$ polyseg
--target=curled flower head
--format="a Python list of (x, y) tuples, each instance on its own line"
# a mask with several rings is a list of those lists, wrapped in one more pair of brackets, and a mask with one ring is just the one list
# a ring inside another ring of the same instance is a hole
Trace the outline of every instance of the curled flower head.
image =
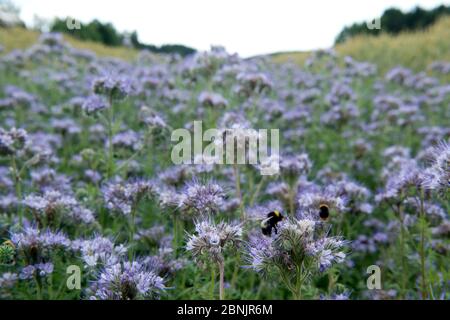
[(174, 250), (166, 244), (162, 244), (162, 247), (160, 247), (157, 254), (155, 255), (144, 258), (143, 262), (152, 270), (156, 273), (161, 276), (174, 276), (178, 270), (179, 271), (184, 268), (189, 261), (185, 258), (174, 258)]
[(51, 214), (55, 211), (59, 209), (68, 209), (76, 205), (77, 201), (73, 198), (69, 196), (65, 196), (58, 191), (51, 190), (46, 192), (42, 196), (36, 195), (29, 195), (24, 199), (23, 203), (32, 210), (37, 213), (42, 214)]
[(167, 127), (167, 125), (164, 119), (158, 114), (147, 106), (142, 106), (140, 110), (140, 120), (151, 128), (154, 129), (163, 129)]
[(404, 200), (404, 203), (407, 209), (411, 209), (412, 213), (416, 212), (420, 212), (422, 205), (424, 211), (427, 215), (431, 221), (441, 222), (446, 219), (447, 215), (446, 211), (442, 207), (437, 204), (428, 201), (424, 201), (422, 204), (417, 197), (409, 197)]
[(241, 95), (249, 96), (253, 94), (259, 94), (265, 91), (270, 91), (273, 85), (269, 78), (266, 74), (262, 73), (241, 72), (236, 77), (240, 85), (237, 89), (238, 93), (243, 94)]
[(192, 171), (190, 167), (186, 165), (180, 165), (176, 166), (170, 167), (164, 171), (161, 172), (158, 177), (161, 182), (170, 186), (178, 187), (183, 185), (186, 181), (188, 179), (192, 179)]
[(297, 273), (301, 273), (302, 276), (313, 275), (316, 273), (325, 271), (335, 263), (343, 262), (346, 256), (343, 250), (346, 243), (341, 237), (329, 237), (327, 230), (321, 222), (306, 218), (300, 219), (291, 218), (279, 223), (279, 232), (270, 237), (266, 237), (261, 235), (255, 236), (251, 236), (247, 251), (247, 259), (254, 270), (264, 275), (268, 275), (274, 270), (289, 277), (293, 276)]
[(300, 176), (308, 174), (312, 166), (311, 162), (308, 155), (305, 153), (295, 156), (287, 156), (281, 157), (280, 166), (281, 176), (291, 185), (297, 181)]
[(28, 136), (26, 130), (13, 128), (8, 131), (4, 130), (5, 129), (0, 128), (0, 155), (12, 155), (23, 149), (28, 141)]
[(246, 245), (247, 256), (247, 260), (250, 265), (249, 267), (253, 269), (257, 272), (265, 276), (267, 275), (269, 270), (274, 267), (272, 262), (276, 260), (278, 252), (273, 245), (273, 239), (269, 237), (264, 236), (260, 233), (255, 234), (251, 234), (248, 242)]
[(335, 263), (341, 263), (346, 259), (346, 255), (341, 249), (345, 243), (341, 238), (337, 237), (324, 238), (320, 240), (316, 241), (309, 246), (308, 250), (309, 254), (317, 255), (318, 258), (317, 265), (319, 271), (323, 272), (331, 267)]
[(345, 201), (346, 206), (345, 210), (352, 213), (361, 212), (370, 214), (372, 211), (372, 205), (368, 202), (370, 195), (370, 191), (363, 186), (355, 182), (348, 180), (341, 180), (335, 184), (330, 186), (330, 189), (333, 189), (336, 195), (340, 196), (341, 198), (346, 200)]
[(164, 279), (158, 276), (154, 271), (149, 269), (146, 265), (138, 261), (130, 262), (119, 262), (110, 266), (105, 267), (98, 276), (97, 280), (93, 282), (89, 290), (91, 294), (90, 299), (109, 300), (128, 300), (151, 299), (157, 299), (162, 291), (165, 290)]
[(221, 129), (247, 129), (252, 127), (251, 123), (250, 123), (243, 112), (233, 111), (228, 111), (230, 112), (225, 112), (218, 122), (218, 127)]
[(184, 212), (193, 212), (200, 215), (207, 215), (217, 213), (220, 208), (223, 204), (225, 196), (225, 192), (221, 186), (213, 181), (209, 181), (204, 184), (196, 180), (193, 180), (185, 186), (182, 195), (179, 200), (179, 208)]
[(386, 180), (384, 189), (375, 196), (375, 201), (379, 202), (398, 203), (402, 201), (402, 197), (406, 196), (411, 190), (415, 190), (415, 191), (427, 188), (427, 172), (419, 167), (416, 160), (408, 157), (397, 156), (393, 156), (389, 162), (388, 162), (383, 170), (382, 175)]
[(63, 36), (61, 33), (51, 32), (46, 32), (48, 33), (44, 33), (38, 38), (39, 43), (52, 47), (55, 47), (64, 46), (65, 44)]
[(103, 196), (106, 207), (114, 212), (118, 212), (124, 215), (129, 215), (142, 197), (149, 196), (153, 193), (154, 188), (152, 183), (148, 181), (139, 180), (137, 181), (117, 183), (110, 183), (104, 186), (103, 191)]
[(222, 107), (224, 108), (228, 106), (228, 101), (219, 94), (210, 92), (202, 91), (204, 92), (201, 92), (198, 98), (199, 103), (204, 106), (213, 107)]
[[(141, 148), (141, 143), (140, 139), (141, 137), (139, 133), (134, 131), (135, 130), (126, 130), (121, 132), (120, 132), (113, 136), (112, 139), (112, 144), (117, 147), (132, 150), (137, 150)], [(106, 145), (109, 146), (109, 140)]]
[(236, 248), (241, 241), (242, 229), (240, 225), (234, 225), (223, 222), (216, 224), (210, 220), (196, 221), (195, 228), (196, 233), (192, 235), (189, 235), (188, 241), (186, 246), (186, 250), (191, 252), (195, 259), (199, 260), (204, 259), (211, 260), (215, 262), (223, 262), (224, 258), (224, 250), (230, 248)]
[(16, 273), (6, 272), (0, 276), (0, 289), (3, 288), (10, 288), (14, 286), (18, 279), (18, 275)]
[(53, 253), (55, 251), (59, 249), (69, 249), (71, 241), (62, 233), (49, 230), (40, 230), (34, 227), (26, 227), (23, 231), (14, 233), (11, 236), (11, 240), (20, 252), (24, 254), (27, 261), (34, 263), (37, 263), (49, 258)]
[(167, 236), (166, 233), (165, 227), (162, 225), (155, 225), (151, 227), (151, 228), (139, 230), (137, 233), (134, 237), (134, 239), (138, 241), (142, 241), (146, 243), (150, 246), (160, 246), (164, 245), (169, 244), (172, 238), (171, 236)]
[(441, 194), (445, 194), (449, 190), (450, 186), (450, 144), (443, 142), (434, 147), (432, 154), (432, 158), (431, 167), (426, 170), (425, 175), (426, 176), (425, 181), (426, 179), (425, 185), (429, 188), (433, 190), (437, 190)]
[(29, 107), (33, 105), (36, 101), (36, 97), (33, 95), (18, 87), (11, 85), (6, 85), (4, 88), (4, 92), (7, 97), (7, 102), (6, 104), (11, 106), (12, 107), (20, 106), (23, 107)]
[(94, 114), (109, 107), (110, 107), (108, 103), (104, 97), (97, 95), (92, 95), (85, 99), (85, 100), (82, 106), (82, 109), (89, 115)]
[(29, 279), (36, 275), (40, 276), (38, 277), (43, 277), (53, 273), (54, 267), (53, 263), (48, 262), (46, 263), (40, 263), (33, 265), (29, 265), (23, 268), (19, 274), (19, 278), (23, 280)]
[(97, 94), (101, 94), (114, 99), (122, 99), (127, 96), (131, 94), (134, 90), (132, 84), (131, 79), (123, 77), (117, 76), (103, 76), (96, 79), (93, 84), (93, 91)]
[(23, 204), (27, 207), (38, 217), (41, 223), (43, 218), (47, 223), (52, 224), (61, 218), (63, 223), (75, 224), (78, 223), (91, 224), (95, 222), (95, 218), (93, 212), (90, 210), (81, 206), (73, 197), (65, 195), (58, 191), (52, 190), (46, 190), (43, 195), (29, 195), (23, 200)]
[(108, 238), (100, 236), (96, 236), (91, 239), (85, 240), (76, 240), (72, 242), (72, 249), (76, 251), (80, 251), (83, 259), (86, 266), (90, 267), (94, 267), (98, 265), (109, 266), (118, 263), (123, 256), (127, 253), (127, 248), (123, 245), (116, 245)]
[(19, 278), (23, 280), (30, 279), (33, 277), (36, 271), (36, 268), (32, 265), (30, 265), (23, 268), (20, 273)]

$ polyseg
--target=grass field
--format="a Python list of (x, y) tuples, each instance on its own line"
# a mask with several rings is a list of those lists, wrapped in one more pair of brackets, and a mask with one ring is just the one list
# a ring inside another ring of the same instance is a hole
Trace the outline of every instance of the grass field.
[[(404, 33), (398, 36), (392, 36), (385, 34), (378, 37), (372, 37), (362, 36), (353, 38), (335, 48), (340, 55), (349, 55), (358, 60), (376, 63), (382, 73), (399, 64), (417, 71), (424, 70), (432, 62), (437, 60), (450, 61), (450, 17), (440, 20), (428, 30), (422, 32)], [(2, 29), (0, 31), (0, 42), (4, 47), (6, 53), (14, 49), (24, 49), (35, 43), (39, 35), (38, 32), (21, 28)], [(77, 40), (69, 36), (65, 36), (66, 40), (76, 48), (91, 50), (100, 56), (108, 56), (130, 60), (137, 56), (137, 51), (129, 48), (112, 48), (94, 42)], [(284, 53), (275, 53), (271, 55), (274, 61), (281, 63), (291, 61), (302, 66), (310, 54), (309, 52), (286, 52)]]
[[(422, 71), (434, 61), (439, 60), (450, 61), (450, 17), (440, 20), (428, 30), (421, 32), (409, 33), (405, 33), (395, 36), (384, 34), (378, 37), (372, 37), (362, 36), (353, 38), (342, 44), (336, 46), (337, 53), (344, 55), (349, 55), (358, 60), (362, 61), (366, 61), (377, 64), (380, 70), (384, 72), (395, 66), (400, 64), (415, 71)], [(287, 53), (278, 53), (273, 55), (273, 60), (277, 62), (285, 62), (290, 60), (302, 66), (309, 55), (309, 52), (289, 52)]]

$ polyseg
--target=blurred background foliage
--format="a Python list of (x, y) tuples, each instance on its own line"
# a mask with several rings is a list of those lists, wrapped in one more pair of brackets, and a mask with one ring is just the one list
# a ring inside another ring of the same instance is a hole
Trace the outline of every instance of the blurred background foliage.
[(450, 14), (450, 6), (441, 5), (431, 10), (427, 10), (417, 7), (410, 12), (404, 13), (400, 10), (395, 8), (386, 9), (380, 18), (382, 29), (369, 29), (366, 24), (371, 22), (370, 21), (359, 23), (355, 23), (350, 26), (345, 27), (338, 35), (335, 41), (336, 44), (342, 43), (349, 39), (358, 35), (363, 35), (376, 36), (387, 33), (390, 34), (396, 34), (407, 31), (423, 30), (431, 25), (439, 18)]
[[(398, 65), (407, 67), (417, 72), (425, 70), (433, 61), (450, 61), (450, 17), (447, 16), (440, 19), (428, 29), (420, 31), (405, 31), (395, 35), (387, 33), (383, 33), (375, 37), (363, 34), (353, 37), (342, 43), (338, 44), (334, 47), (337, 52), (342, 55), (349, 55), (358, 60), (376, 63), (380, 72), (384, 72)], [(281, 63), (291, 61), (299, 65), (303, 65), (310, 54), (309, 52), (286, 52), (271, 55), (274, 61)]]
[(151, 52), (169, 54), (171, 53), (185, 56), (193, 53), (197, 50), (180, 44), (168, 45), (163, 45), (159, 47), (154, 45), (145, 44), (139, 41), (137, 32), (123, 33), (118, 32), (111, 23), (103, 23), (97, 20), (94, 20), (89, 23), (80, 25), (80, 29), (75, 29), (69, 30), (66, 19), (62, 19), (56, 18), (53, 22), (50, 29), (53, 32), (59, 32), (69, 34), (75, 38), (82, 40), (88, 40), (100, 43), (107, 46), (117, 47), (118, 46), (126, 46), (141, 50), (145, 49)]
[[(450, 61), (450, 6), (442, 5), (430, 10), (426, 10), (419, 7), (405, 13), (395, 8), (387, 9), (381, 17), (381, 29), (368, 29), (366, 22), (358, 23), (346, 27), (338, 34), (334, 48), (340, 55), (348, 55), (358, 60), (366, 61), (377, 64), (380, 72), (384, 72), (399, 64), (417, 71), (423, 70), (435, 60)], [(110, 23), (105, 23), (95, 20), (86, 24), (82, 24), (80, 29), (69, 30), (66, 19), (57, 18), (52, 21), (37, 21), (34, 29), (27, 29), (23, 23), (17, 26), (0, 28), (0, 42), (3, 47), (3, 54), (15, 49), (23, 49), (35, 43), (41, 30), (46, 29), (51, 31), (63, 33), (67, 41), (77, 48), (88, 49), (101, 56), (108, 56), (131, 60), (135, 58), (138, 51), (144, 49), (157, 54), (177, 54), (184, 56), (194, 53), (195, 49), (179, 44), (173, 44), (158, 46), (142, 43), (139, 39), (137, 32), (121, 33)], [(282, 63), (291, 61), (302, 66), (311, 52), (281, 52), (270, 55), (274, 61)], [(6, 10), (17, 15), (21, 11), (8, 0), (0, 0), (0, 10)]]
[[(160, 46), (153, 45), (140, 42), (136, 31), (130, 32), (119, 32), (112, 23), (106, 22), (102, 22), (96, 19), (88, 23), (80, 23), (79, 28), (68, 28), (68, 21), (69, 17), (63, 18), (56, 18), (51, 21), (47, 21), (39, 17), (35, 17), (34, 26), (32, 30), (26, 28), (25, 24), (19, 18), (20, 9), (11, 0), (0, 0), (0, 26), (2, 45), (8, 49), (21, 49), (27, 47), (37, 40), (37, 32), (44, 31), (58, 32), (69, 36), (74, 39), (88, 42), (88, 46), (78, 42), (74, 42), (82, 48), (90, 49), (101, 54), (105, 51), (105, 47), (144, 50), (144, 49), (154, 53), (171, 54), (177, 54), (184, 56), (194, 53), (195, 49), (179, 44), (167, 44)], [(112, 56), (125, 58), (127, 50), (112, 50)], [(15, 41), (15, 47), (7, 40)], [(76, 17), (71, 18), (71, 22), (77, 21)], [(90, 48), (93, 44), (94, 49)]]

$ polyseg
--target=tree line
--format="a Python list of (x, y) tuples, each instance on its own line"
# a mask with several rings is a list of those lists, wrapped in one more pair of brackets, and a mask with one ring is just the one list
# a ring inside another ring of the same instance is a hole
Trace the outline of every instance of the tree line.
[(159, 46), (143, 43), (139, 41), (137, 32), (133, 31), (131, 34), (118, 32), (111, 23), (103, 23), (97, 20), (94, 20), (86, 24), (80, 24), (80, 28), (68, 28), (66, 19), (62, 19), (56, 18), (50, 26), (50, 31), (65, 33), (81, 40), (87, 40), (101, 43), (107, 46), (115, 47), (128, 45), (138, 49), (145, 49), (155, 53), (174, 54), (178, 54), (185, 56), (193, 53), (197, 50), (186, 46), (178, 44), (170, 44)]
[(369, 22), (355, 23), (351, 26), (347, 26), (337, 35), (335, 42), (336, 44), (345, 42), (348, 39), (357, 35), (371, 35), (376, 36), (382, 33), (397, 34), (404, 31), (411, 31), (422, 30), (433, 24), (436, 20), (442, 16), (450, 14), (450, 6), (442, 5), (430, 10), (426, 10), (419, 7), (414, 8), (412, 11), (405, 13), (398, 9), (392, 8), (385, 10), (380, 19), (381, 24), (381, 29), (373, 28), (371, 29), (367, 27), (367, 23), (372, 23), (370, 20)]

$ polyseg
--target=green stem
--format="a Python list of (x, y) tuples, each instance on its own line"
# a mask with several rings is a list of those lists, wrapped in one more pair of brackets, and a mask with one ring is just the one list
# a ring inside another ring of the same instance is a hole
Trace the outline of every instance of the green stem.
[(129, 239), (130, 245), (134, 240), (135, 229), (135, 225), (136, 211), (137, 211), (136, 208), (135, 209), (133, 205), (133, 207), (130, 214), (129, 229)]
[(423, 188), (420, 193), (420, 221), (421, 231), (420, 250), (421, 272), (421, 292), (422, 298), (424, 301), (427, 297), (426, 271), (425, 258), (425, 236), (426, 220), (424, 208), (424, 193)]
[(108, 140), (109, 144), (108, 153), (108, 178), (111, 178), (113, 174), (114, 170), (114, 149), (112, 141), (113, 135), (113, 129), (114, 115), (113, 102), (112, 95), (110, 95), (109, 99), (109, 103), (110, 105), (108, 111)]
[(242, 196), (240, 184), (240, 180), (239, 169), (237, 163), (233, 163), (233, 168), (235, 179), (236, 197), (239, 199), (240, 203), (239, 208), (240, 206), (241, 216), (243, 221), (247, 220), (246, 219), (243, 201)]
[(237, 256), (236, 257), (234, 269), (231, 282), (231, 287), (234, 288), (237, 281), (238, 276), (238, 272), (241, 264), (241, 257), (240, 252), (237, 252)]
[(295, 195), (294, 188), (295, 187), (291, 186), (289, 188), (289, 209), (291, 216), (294, 216), (295, 214), (295, 210), (294, 201)]
[[(151, 146), (151, 140), (152, 142), (151, 136), (150, 138), (144, 137), (144, 139), (142, 147), (140, 148), (131, 155), (127, 160), (123, 161), (120, 165), (116, 167), (113, 173), (114, 174), (120, 173), (120, 171), (128, 166), (132, 160), (133, 160), (138, 156), (140, 155), (147, 145)], [(154, 153), (152, 152), (150, 152), (151, 157), (150, 160), (150, 166), (148, 167), (152, 168), (153, 166), (153, 161), (152, 161)], [(147, 141), (148, 139), (150, 140), (150, 143), (148, 143), (149, 141)]]
[(293, 287), (291, 283), (291, 281), (286, 274), (285, 271), (280, 268), (279, 267), (280, 273), (280, 274), (284, 283), (288, 289), (289, 289), (294, 296), (295, 299), (296, 292), (296, 288)]
[(219, 262), (219, 272), (220, 276), (219, 295), (220, 300), (224, 300), (225, 298), (224, 281), (224, 262), (222, 261), (223, 262)]
[(120, 165), (114, 170), (113, 174), (119, 173), (122, 169), (126, 168), (132, 160), (133, 160), (139, 155), (143, 148), (141, 148), (138, 150), (125, 161), (120, 164), (122, 165)]
[(13, 155), (11, 160), (14, 178), (15, 188), (19, 217), (19, 224), (22, 225), (23, 218), (22, 201), (21, 179), (18, 169), (15, 155)]
[(329, 279), (328, 288), (328, 294), (331, 294), (333, 292), (335, 284), (335, 281), (334, 276), (331, 270), (329, 270), (328, 273), (328, 281)]
[(51, 298), (54, 300), (58, 300), (60, 297), (63, 291), (66, 287), (66, 282), (64, 281), (63, 280), (58, 288), (56, 295), (53, 297)]
[(263, 291), (264, 287), (264, 281), (262, 278), (260, 281), (256, 295), (256, 300), (260, 300), (262, 291)]
[(257, 200), (261, 189), (263, 184), (265, 180), (265, 176), (262, 176), (261, 180), (260, 181), (256, 187), (256, 189), (252, 196), (250, 200), (250, 205), (253, 205), (255, 200)]
[(215, 270), (214, 266), (211, 266), (211, 281), (210, 292), (210, 296), (211, 300), (214, 300), (214, 295), (215, 283), (215, 279), (216, 275), (215, 274)]
[(174, 215), (173, 226), (174, 224), (174, 248), (175, 256), (178, 257), (178, 252), (181, 250), (179, 250), (182, 245), (182, 233), (184, 230), (183, 221), (176, 215)]
[(42, 291), (41, 284), (39, 280), (37, 275), (33, 275), (35, 276), (33, 277), (36, 285), (37, 293), (36, 291), (37, 297), (36, 295), (37, 300), (42, 300), (43, 296), (42, 298)]
[(297, 272), (295, 290), (294, 295), (296, 300), (301, 300), (302, 298), (302, 288), (304, 277), (303, 278), (302, 268), (300, 267), (301, 268), (297, 268)]
[(406, 252), (405, 247), (405, 234), (404, 219), (402, 209), (400, 204), (397, 204), (397, 209), (400, 221), (400, 254), (402, 266), (402, 282), (401, 289), (403, 298), (405, 298), (406, 289), (408, 276), (407, 265), (406, 257), (405, 256)]

